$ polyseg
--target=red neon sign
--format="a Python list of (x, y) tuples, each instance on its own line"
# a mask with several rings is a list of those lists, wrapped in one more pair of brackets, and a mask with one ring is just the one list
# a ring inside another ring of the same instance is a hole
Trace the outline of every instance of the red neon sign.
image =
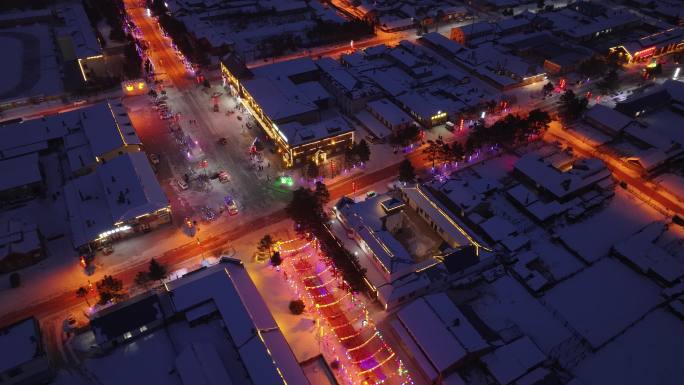
[(655, 52), (656, 48), (657, 47), (653, 46), (646, 49), (637, 52), (632, 56), (635, 58), (652, 56), (651, 55)]

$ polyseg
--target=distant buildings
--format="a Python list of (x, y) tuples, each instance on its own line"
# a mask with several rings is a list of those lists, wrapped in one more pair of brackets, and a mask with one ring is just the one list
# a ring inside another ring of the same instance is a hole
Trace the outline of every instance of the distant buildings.
[[(546, 79), (546, 75), (540, 65), (517, 56), (512, 50), (502, 45), (484, 44), (475, 48), (469, 48), (445, 37), (436, 33), (430, 33), (421, 37), (420, 41), (448, 60), (472, 75), (484, 81), (500, 90), (506, 90), (538, 82)], [(489, 37), (495, 37), (492, 30), (487, 31)]]
[(34, 318), (28, 318), (13, 324), (0, 327), (0, 346), (4, 347), (0, 351), (0, 383), (4, 385), (29, 385), (50, 382), (54, 376), (54, 372), (46, 352), (38, 320)]
[(341, 24), (347, 20), (332, 8), (324, 7), (320, 3), (296, 0), (286, 1), (259, 0), (248, 2), (219, 2), (207, 0), (167, 0), (164, 4), (171, 16), (183, 23), (196, 46), (202, 50), (214, 55), (220, 56), (232, 51), (240, 52), (250, 59), (271, 56), (281, 48), (275, 43), (280, 43), (283, 36), (292, 36), (296, 41), (306, 42), (320, 21)]
[(631, 41), (627, 41), (622, 45), (611, 48), (611, 51), (614, 51), (621, 55), (624, 55), (628, 62), (637, 62), (645, 60), (672, 52), (684, 50), (684, 28), (680, 26), (660, 31), (635, 39)]
[(415, 28), (419, 26), (429, 28), (436, 24), (452, 21), (460, 21), (469, 19), (473, 17), (469, 9), (459, 2), (430, 0), (417, 3), (411, 1), (399, 0), (361, 1), (335, 0), (330, 2), (342, 12), (360, 20), (371, 22), (385, 32), (393, 32)]

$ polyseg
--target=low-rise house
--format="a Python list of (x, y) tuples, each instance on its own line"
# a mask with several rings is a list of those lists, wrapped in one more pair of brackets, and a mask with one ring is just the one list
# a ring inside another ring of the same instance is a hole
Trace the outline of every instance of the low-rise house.
[(614, 137), (620, 135), (626, 127), (634, 121), (630, 117), (619, 112), (604, 105), (596, 104), (584, 114), (584, 120), (592, 126)]
[(655, 222), (646, 226), (628, 238), (614, 245), (612, 249), (613, 253), (641, 273), (649, 275), (664, 286), (671, 286), (684, 276), (684, 253), (676, 249), (676, 245), (681, 244), (684, 240), (676, 236), (674, 232), (668, 230), (668, 225), (662, 222)]
[(473, 326), (466, 315), (461, 311), (445, 293), (426, 295), (415, 300), (397, 311), (397, 317), (390, 321), (392, 329), (423, 375), (432, 382), (436, 382), (452, 373), (458, 368), (466, 363), (471, 362), (481, 355), (492, 349), (490, 346)]
[(0, 223), (0, 272), (6, 272), (14, 270), (36, 262), (42, 259), (45, 255), (45, 248), (43, 238), (37, 225), (33, 223), (28, 223), (21, 220), (10, 219), (4, 223)]
[(407, 127), (413, 123), (413, 119), (406, 113), (389, 100), (384, 99), (374, 101), (367, 103), (367, 108), (370, 113), (392, 131), (396, 131)]
[(0, 200), (2, 204), (18, 202), (26, 200), (30, 200), (40, 195), (44, 192), (45, 186), (37, 152), (25, 155), (0, 161)]
[(482, 362), (498, 384), (505, 385), (513, 384), (518, 379), (531, 372), (541, 364), (547, 358), (529, 337), (525, 336), (499, 348), (481, 358)]
[(545, 194), (549, 195), (560, 202), (566, 202), (594, 187), (599, 182), (610, 177), (610, 173), (603, 161), (595, 158), (585, 158), (576, 160), (569, 164), (554, 166), (549, 158), (533, 152), (523, 155), (516, 163), (514, 169), (515, 174)]
[(69, 181), (63, 186), (63, 194), (66, 202), (74, 247), (81, 249), (97, 247), (103, 243), (129, 236), (135, 233), (147, 232), (171, 221), (171, 211), (170, 204), (160, 185), (144, 152), (133, 152), (119, 156), (99, 166), (94, 172)]
[(106, 349), (112, 348), (133, 339), (146, 334), (161, 326), (171, 314), (168, 299), (153, 292), (149, 292), (99, 310), (90, 317), (90, 326), (94, 333), (96, 342), (101, 348)]
[(55, 374), (45, 349), (39, 324), (36, 318), (31, 317), (6, 326), (0, 327), (0, 369), (0, 384), (7, 385), (30, 385), (46, 383), (51, 381)]

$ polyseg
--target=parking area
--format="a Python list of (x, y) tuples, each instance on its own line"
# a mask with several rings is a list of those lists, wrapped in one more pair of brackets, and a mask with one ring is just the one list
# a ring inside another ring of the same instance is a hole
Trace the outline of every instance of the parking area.
[(156, 97), (148, 95), (129, 98), (125, 102), (134, 125), (145, 146), (158, 178), (171, 202), (176, 223), (192, 223), (211, 222), (222, 217), (241, 222), (252, 214), (261, 215), (283, 207), (289, 198), (289, 190), (276, 186), (275, 181), (282, 172), (275, 158), (274, 150), (263, 132), (241, 107), (235, 98), (227, 94), (225, 89), (219, 85), (207, 88), (200, 86), (180, 92), (165, 82), (158, 85)]

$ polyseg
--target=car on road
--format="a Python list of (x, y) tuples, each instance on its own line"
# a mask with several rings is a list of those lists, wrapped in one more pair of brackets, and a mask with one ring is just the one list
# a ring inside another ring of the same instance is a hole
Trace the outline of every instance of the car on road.
[(227, 196), (224, 198), (224, 202), (229, 215), (237, 215), (239, 211), (238, 208), (236, 201), (230, 196)]
[(156, 165), (160, 163), (159, 155), (152, 153), (150, 153), (149, 156), (150, 162), (154, 165)]
[(177, 186), (178, 185), (181, 189), (182, 190), (186, 190), (189, 188), (188, 183), (181, 179), (176, 179)]
[(223, 170), (220, 170), (218, 174), (218, 178), (221, 183), (226, 183), (230, 181), (230, 176), (227, 171)]

